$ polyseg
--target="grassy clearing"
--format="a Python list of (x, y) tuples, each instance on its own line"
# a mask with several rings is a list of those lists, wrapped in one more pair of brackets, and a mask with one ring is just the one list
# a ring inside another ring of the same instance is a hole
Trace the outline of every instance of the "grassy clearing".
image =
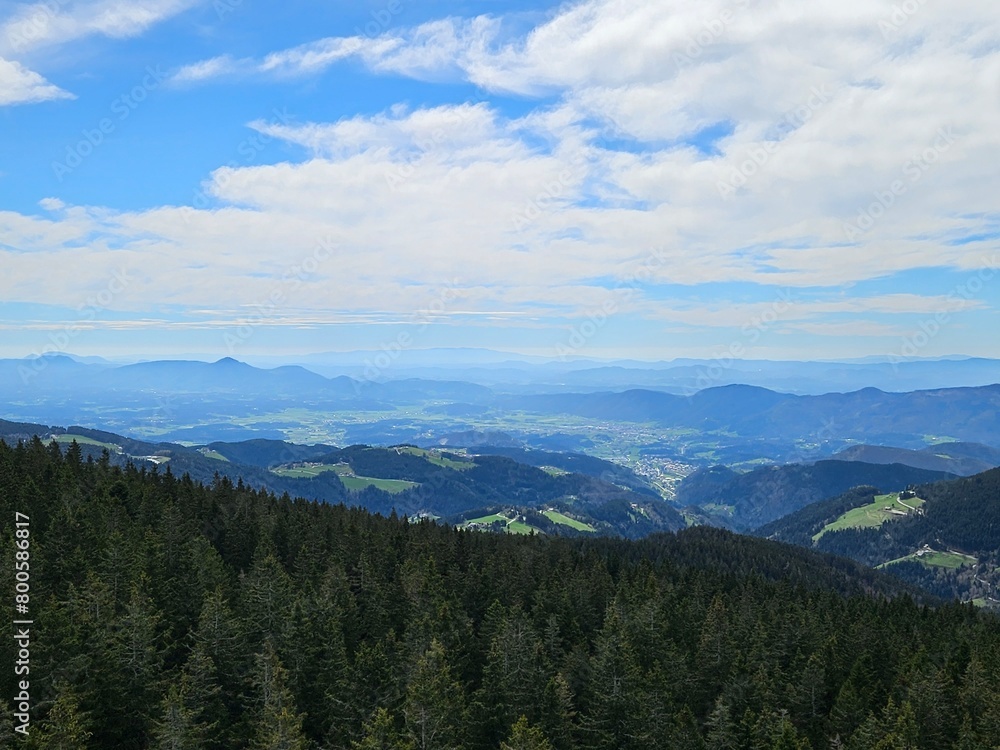
[(528, 535), (537, 533), (541, 534), (542, 532), (534, 527), (519, 521), (513, 521), (507, 524), (507, 533), (522, 534)]
[(331, 465), (308, 465), (306, 466), (277, 468), (272, 470), (273, 473), (279, 476), (290, 478), (314, 478), (325, 472), (334, 471), (339, 474), (337, 470), (337, 466)]
[(934, 552), (923, 555), (916, 559), (925, 565), (935, 567), (941, 567), (949, 569), (957, 569), (965, 565), (974, 564), (978, 561), (976, 558), (956, 553), (946, 552)]
[(974, 557), (954, 552), (945, 552), (934, 550), (921, 550), (915, 553), (881, 564), (877, 568), (885, 568), (894, 564), (906, 561), (912, 561), (917, 562), (927, 567), (937, 567), (954, 570), (966, 565), (976, 564), (978, 560)]
[(394, 494), (419, 486), (419, 483), (406, 480), (385, 479), (356, 476), (341, 476), (340, 479), (348, 490), (360, 490), (369, 486), (373, 486), (381, 490)]
[(899, 493), (891, 493), (883, 495), (875, 496), (873, 503), (849, 510), (812, 537), (814, 542), (827, 532), (851, 528), (876, 528), (886, 521), (901, 518), (912, 512), (907, 506), (918, 508), (926, 502), (921, 498), (912, 498), (899, 502)]
[(220, 461), (229, 462), (228, 458), (214, 450), (206, 449), (200, 449), (199, 452), (206, 457)]
[(506, 524), (505, 529), (507, 533), (521, 534), (544, 533), (539, 529), (516, 519), (511, 519), (503, 514), (498, 513), (473, 519), (469, 519), (460, 525), (461, 528), (468, 528), (473, 524), (489, 525), (498, 521)]
[(60, 444), (69, 444), (74, 441), (81, 445), (91, 445), (106, 448), (110, 451), (115, 452), (121, 452), (120, 446), (79, 435), (69, 434), (58, 435), (53, 437), (54, 441)]
[(546, 510), (541, 513), (555, 523), (566, 525), (577, 530), (587, 532), (596, 532), (596, 530), (590, 525), (571, 518), (557, 511), (551, 510)]
[(437, 451), (418, 448), (410, 446), (403, 446), (395, 448), (398, 452), (417, 456), (422, 458), (435, 465), (460, 471), (470, 469), (476, 466), (475, 462), (458, 460), (442, 455)]
[(336, 464), (307, 464), (299, 466), (277, 468), (272, 470), (274, 474), (285, 477), (307, 479), (316, 477), (326, 472), (335, 472), (348, 490), (361, 490), (367, 487), (372, 486), (384, 491), (395, 494), (419, 486), (419, 483), (406, 480), (375, 478), (355, 475), (349, 465), (345, 463)]
[(540, 466), (539, 468), (544, 471), (548, 474), (552, 476), (561, 476), (569, 474), (570, 472), (566, 470), (551, 466)]

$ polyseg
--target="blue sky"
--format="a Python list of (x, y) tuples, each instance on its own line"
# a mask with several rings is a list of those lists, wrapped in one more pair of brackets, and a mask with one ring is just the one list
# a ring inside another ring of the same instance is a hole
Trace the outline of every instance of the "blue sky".
[(54, 1), (0, 4), (0, 233), (0, 357), (59, 351), (117, 357), (298, 355), (311, 352), (473, 346), (544, 356), (661, 359), (684, 357), (797, 358), (1000, 356), (1000, 228), (996, 168), (1000, 158), (1000, 20), (987, 0), (963, 0), (944, 8), (922, 3), (724, 0), (593, 0), (575, 3), (391, 1), (263, 4), (242, 0), (139, 0), (129, 3)]

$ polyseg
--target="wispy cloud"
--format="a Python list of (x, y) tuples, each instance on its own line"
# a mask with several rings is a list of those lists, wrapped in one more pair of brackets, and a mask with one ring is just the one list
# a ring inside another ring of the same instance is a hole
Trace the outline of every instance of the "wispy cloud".
[(125, 38), (138, 36), (154, 25), (194, 6), (198, 0), (134, 0), (124, 3), (119, 0), (96, 0), (84, 3), (68, 3), (53, 0), (49, 2), (17, 4), (13, 13), (0, 25), (0, 53), (25, 53), (37, 48), (61, 44), (89, 36), (98, 35), (114, 38)]
[(40, 50), (91, 36), (103, 36), (118, 39), (138, 36), (154, 25), (195, 5), (198, 0), (136, 0), (126, 3), (115, 0), (100, 0), (84, 3), (67, 3), (61, 0), (36, 3), (20, 3), (13, 6), (13, 12), (0, 23), (0, 106), (34, 103), (59, 99), (73, 99), (74, 95), (47, 81), (44, 76), (23, 64), (26, 59), (33, 68), (45, 60)]
[(401, 40), (389, 37), (371, 38), (354, 36), (325, 38), (289, 49), (271, 53), (260, 59), (248, 58), (234, 58), (227, 54), (183, 66), (174, 73), (170, 80), (176, 84), (192, 84), (218, 78), (267, 75), (286, 77), (318, 73), (347, 58), (357, 57), (373, 65), (394, 49), (403, 44)]
[(211, 79), (239, 72), (244, 65), (244, 61), (237, 60), (228, 55), (223, 55), (185, 66), (176, 72), (170, 77), (169, 82), (177, 84), (189, 84)]
[(74, 98), (72, 94), (47, 81), (43, 76), (26, 68), (18, 62), (0, 58), (0, 106), (32, 103), (53, 100)]

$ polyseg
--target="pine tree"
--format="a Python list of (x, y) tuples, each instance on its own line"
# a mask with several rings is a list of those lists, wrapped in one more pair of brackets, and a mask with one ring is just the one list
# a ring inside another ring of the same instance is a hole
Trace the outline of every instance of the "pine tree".
[(634, 651), (622, 625), (622, 616), (613, 603), (608, 609), (605, 624), (600, 633), (596, 643), (591, 684), (591, 707), (583, 726), (587, 736), (587, 748), (626, 748), (636, 743), (639, 735), (637, 724), (638, 714), (643, 701), (641, 690), (642, 675), (636, 660)]
[(397, 730), (392, 715), (384, 708), (379, 708), (364, 725), (362, 739), (351, 743), (352, 750), (414, 750), (414, 744), (412, 740), (403, 737)]
[(564, 675), (559, 672), (547, 681), (542, 700), (540, 725), (556, 750), (571, 750), (574, 746), (574, 737), (577, 731), (575, 721), (577, 713), (574, 707), (574, 700), (572, 692)]
[(508, 739), (500, 745), (501, 750), (553, 750), (553, 746), (539, 727), (529, 725), (527, 717), (522, 716), (512, 726)]
[(205, 652), (203, 643), (196, 643), (178, 679), (170, 685), (161, 705), (161, 715), (154, 725), (153, 736), (154, 740), (153, 747), (159, 750), (185, 750), (189, 748), (210, 748), (218, 745), (223, 723), (227, 723), (228, 715), (222, 700), (220, 687), (217, 681), (214, 662)]
[(181, 684), (173, 684), (168, 688), (168, 692), (161, 705), (161, 718), (154, 723), (152, 748), (156, 750), (194, 750), (204, 747), (205, 727), (198, 722), (197, 710), (190, 708)]
[(464, 710), (461, 686), (453, 679), (443, 646), (434, 639), (426, 652), (417, 659), (408, 683), (404, 711), (407, 731), (417, 750), (458, 750), (462, 747), (461, 734)]
[(487, 723), (492, 725), (497, 732), (506, 732), (521, 714), (536, 721), (544, 679), (540, 669), (543, 651), (542, 644), (531, 624), (519, 608), (512, 612), (503, 614), (499, 623), (495, 624), (483, 673), (482, 702), (487, 709)]
[[(37, 727), (32, 727), (29, 731), (29, 740), (25, 747), (34, 748), (41, 750), (87, 750), (92, 733), (87, 729), (87, 716), (81, 711), (77, 696), (72, 687), (66, 684), (58, 684), (56, 688), (57, 696), (46, 717)], [(7, 726), (4, 733), (8, 734), (11, 728)]]
[(742, 745), (742, 734), (739, 723), (734, 718), (729, 704), (720, 696), (716, 701), (715, 705), (706, 722), (706, 750), (739, 750)]
[(302, 730), (303, 716), (297, 713), (293, 697), (288, 685), (288, 676), (275, 651), (272, 643), (268, 640), (262, 653), (258, 655), (254, 684), (256, 695), (256, 703), (253, 713), (255, 717), (253, 734), (250, 745), (253, 750), (305, 750), (308, 746)]

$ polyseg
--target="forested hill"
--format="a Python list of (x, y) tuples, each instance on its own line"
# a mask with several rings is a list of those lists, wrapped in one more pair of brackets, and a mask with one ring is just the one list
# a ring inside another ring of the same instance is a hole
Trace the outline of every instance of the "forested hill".
[(871, 464), (853, 461), (829, 461), (763, 467), (741, 474), (719, 466), (701, 470), (685, 478), (679, 486), (676, 501), (681, 504), (694, 506), (714, 520), (740, 531), (753, 529), (792, 513), (813, 503), (837, 496), (856, 486), (876, 486), (885, 491), (900, 490), (911, 484), (930, 482), (955, 477), (950, 474), (897, 464)]
[(859, 487), (840, 497), (815, 504), (756, 530), (759, 535), (849, 557), (872, 566), (887, 565), (887, 569), (944, 596), (978, 600), (984, 604), (1000, 607), (1000, 469), (994, 469), (971, 477), (913, 487), (913, 499), (901, 500), (889, 498), (900, 510), (905, 502), (915, 508), (913, 513), (888, 515), (873, 511), (876, 489)]
[[(631, 541), (487, 535), (375, 516), (359, 509), (284, 499), (221, 479), (209, 488), (156, 468), (120, 467), (36, 440), (13, 448), (0, 442), (0, 501), (5, 549), (14, 549), (14, 512), (30, 517), (32, 735), (23, 748), (306, 748), (692, 750), (921, 748), (935, 750), (995, 747), (1000, 736), (1000, 622), (964, 606), (922, 607), (879, 574), (775, 543), (707, 528)], [(13, 670), (3, 670), (2, 690), (14, 696)], [(4, 591), (13, 591), (13, 565), (4, 565)], [(13, 639), (3, 639), (3, 658), (13, 664)]]
[(258, 489), (328, 502), (358, 505), (374, 512), (464, 520), (504, 513), (520, 532), (562, 535), (605, 534), (636, 538), (658, 531), (673, 531), (687, 526), (679, 512), (641, 482), (629, 470), (589, 457), (536, 451), (532, 454), (536, 464), (542, 455), (550, 463), (578, 467), (585, 473), (541, 468), (498, 455), (463, 456), (436, 449), (428, 450), (406, 445), (387, 447), (356, 445), (341, 449), (328, 445), (300, 445), (282, 441), (258, 439), (239, 442), (216, 442), (200, 447), (139, 441), (109, 432), (77, 426), (66, 428), (0, 421), (0, 439), (12, 444), (36, 436), (66, 444), (77, 441), (84, 456), (99, 458), (106, 449), (113, 463), (169, 464), (174, 474), (210, 483), (219, 475)]

